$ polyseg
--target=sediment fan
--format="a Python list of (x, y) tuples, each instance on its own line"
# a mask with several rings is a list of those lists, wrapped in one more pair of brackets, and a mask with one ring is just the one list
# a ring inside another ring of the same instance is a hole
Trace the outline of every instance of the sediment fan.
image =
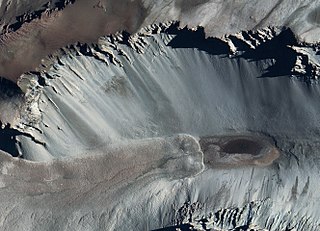
[(1, 26), (0, 45), (0, 127), (0, 230), (276, 230), (319, 230), (319, 154), (320, 147), (319, 66), (319, 3), (315, 1), (296, 1), (294, 6), (291, 1), (107, 1), (16, 1), (0, 1)]

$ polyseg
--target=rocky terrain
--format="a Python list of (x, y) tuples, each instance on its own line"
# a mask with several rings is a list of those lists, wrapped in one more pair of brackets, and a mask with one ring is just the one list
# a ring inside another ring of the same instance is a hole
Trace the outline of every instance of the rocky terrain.
[(319, 68), (319, 4), (315, 1), (204, 1), (173, 0), (163, 1), (44, 1), (0, 1), (1, 26), (0, 43), (0, 126), (0, 219), (1, 230), (234, 230), (318, 230), (320, 225), (318, 216), (320, 189), (317, 184), (320, 172), (319, 149), (320, 145)]

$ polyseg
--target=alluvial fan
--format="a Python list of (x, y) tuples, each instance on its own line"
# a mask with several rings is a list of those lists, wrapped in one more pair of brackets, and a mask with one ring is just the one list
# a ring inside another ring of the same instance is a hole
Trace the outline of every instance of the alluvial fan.
[[(227, 43), (217, 39), (205, 39), (203, 31), (179, 30), (176, 24), (169, 23), (159, 26), (155, 25), (135, 37), (128, 37), (123, 34), (101, 38), (96, 45), (76, 44), (61, 50), (47, 60), (50, 66), (22, 76), (18, 84), (26, 92), (24, 110), (32, 105), (39, 110), (29, 111), (30, 116), (22, 119), (26, 123), (17, 127), (24, 134), (16, 134), (18, 150), (27, 161), (4, 156), (1, 163), (3, 175), (3, 198), (12, 198), (10, 206), (17, 206), (11, 217), (23, 217), (22, 222), (31, 228), (40, 227), (39, 212), (46, 217), (46, 226), (74, 227), (88, 231), (87, 224), (98, 229), (153, 229), (173, 225), (183, 227), (187, 225), (196, 229), (266, 230), (284, 230), (291, 227), (311, 229), (318, 226), (318, 215), (309, 211), (318, 209), (318, 205), (306, 206), (306, 201), (315, 196), (319, 190), (316, 186), (317, 177), (319, 141), (317, 137), (320, 125), (317, 119), (320, 113), (315, 96), (319, 94), (319, 84), (308, 82), (289, 70), (290, 75), (281, 77), (268, 77), (268, 70), (275, 65), (275, 60), (283, 57), (260, 58), (261, 50), (244, 49), (235, 53), (228, 49)], [(31, 218), (23, 214), (26, 209), (37, 218)], [(26, 176), (33, 180), (29, 183), (23, 182)], [(285, 35), (280, 32), (271, 41)], [(65, 204), (71, 204), (65, 210), (59, 209)], [(11, 226), (10, 220), (6, 220), (4, 227)], [(40, 111), (41, 119), (34, 119)], [(5, 199), (2, 206), (9, 206)], [(20, 195), (32, 195), (29, 199)], [(161, 33), (146, 33), (154, 30)], [(287, 45), (276, 42), (280, 47)], [(119, 200), (113, 201), (115, 194)], [(80, 220), (75, 227), (75, 220)]]
[[(240, 2), (190, 1), (100, 1), (93, 3), (86, 1), (51, 1), (35, 12), (9, 19), (10, 9), (16, 8), (16, 13), (23, 12), (19, 0), (6, 4), (0, 1), (0, 13), (5, 9), (0, 45), (0, 74), (8, 80), (0, 79), (0, 230), (185, 230), (316, 230), (320, 229), (319, 203), (320, 189), (317, 185), (320, 175), (320, 122), (319, 47), (315, 42), (319, 24), (317, 3), (309, 1), (289, 7), (287, 0), (276, 3), (253, 1), (246, 5)], [(128, 33), (141, 28), (137, 34)], [(87, 20), (77, 12), (84, 12)], [(231, 9), (238, 9), (236, 16)], [(254, 11), (256, 5), (261, 12)]]

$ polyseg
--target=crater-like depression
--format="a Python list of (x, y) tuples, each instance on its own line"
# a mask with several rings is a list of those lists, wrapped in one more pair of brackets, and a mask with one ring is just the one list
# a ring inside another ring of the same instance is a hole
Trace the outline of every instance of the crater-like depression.
[(209, 165), (215, 167), (233, 167), (249, 165), (265, 166), (270, 164), (279, 157), (279, 150), (272, 144), (272, 140), (260, 135), (250, 136), (241, 135), (243, 136), (230, 136), (208, 137), (201, 137), (200, 142), (201, 148), (204, 154), (204, 162)]

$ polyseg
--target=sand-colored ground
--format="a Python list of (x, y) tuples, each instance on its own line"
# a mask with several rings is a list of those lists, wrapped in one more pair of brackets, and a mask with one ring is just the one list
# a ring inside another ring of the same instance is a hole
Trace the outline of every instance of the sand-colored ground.
[(136, 31), (141, 24), (144, 16), (140, 1), (95, 1), (79, 0), (73, 4), (69, 5), (63, 10), (50, 13), (44, 12), (40, 18), (24, 24), (17, 31), (8, 33), (0, 36), (0, 76), (8, 79), (14, 82), (25, 72), (34, 70), (41, 64), (41, 60), (58, 49), (77, 42), (84, 43), (96, 42), (100, 36), (111, 34), (121, 30), (132, 32)]

